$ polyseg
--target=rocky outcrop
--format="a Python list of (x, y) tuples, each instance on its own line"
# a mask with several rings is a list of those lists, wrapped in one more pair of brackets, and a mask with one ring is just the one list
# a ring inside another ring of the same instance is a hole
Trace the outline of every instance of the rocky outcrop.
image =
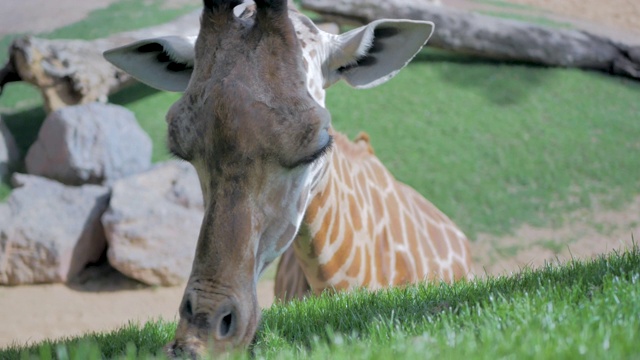
[(139, 126), (133, 113), (123, 107), (108, 104), (90, 103), (90, 104), (66, 107), (52, 113), (47, 117), (40, 130), (37, 141), (31, 146), (26, 157), (26, 167), (28, 173), (54, 179), (69, 185), (110, 183), (118, 179), (150, 168), (152, 145), (150, 138)]
[(0, 204), (0, 285), (14, 285), (40, 283), (65, 282), (77, 275), (87, 264), (98, 260), (104, 251), (106, 244), (104, 233), (100, 219), (107, 207), (109, 199), (109, 188), (89, 184), (79, 187), (69, 187), (47, 179), (34, 176), (15, 174), (13, 178), (16, 187), (5, 204)]
[(186, 162), (171, 161), (161, 164), (146, 172), (117, 181), (114, 185), (109, 208), (102, 218), (109, 247), (107, 253), (110, 264), (124, 274), (146, 284), (167, 286), (180, 284), (187, 280), (190, 273), (203, 214), (203, 203), (199, 182), (194, 168)]

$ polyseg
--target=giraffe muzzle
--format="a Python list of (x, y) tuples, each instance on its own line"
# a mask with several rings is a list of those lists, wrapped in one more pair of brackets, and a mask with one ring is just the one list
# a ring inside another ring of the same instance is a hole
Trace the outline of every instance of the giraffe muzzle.
[(255, 334), (260, 316), (260, 311), (257, 301), (255, 290), (245, 288), (232, 290), (226, 286), (209, 286), (203, 281), (194, 281), (187, 288), (179, 311), (180, 317), (175, 336), (175, 340), (165, 347), (166, 354), (171, 357), (179, 357), (196, 358), (207, 355), (218, 355), (250, 344)]

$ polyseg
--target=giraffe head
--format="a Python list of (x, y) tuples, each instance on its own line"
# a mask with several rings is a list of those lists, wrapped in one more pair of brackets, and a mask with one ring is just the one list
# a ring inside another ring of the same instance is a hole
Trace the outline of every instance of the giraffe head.
[(198, 39), (169, 37), (146, 40), (106, 52), (106, 58), (142, 81), (161, 89), (185, 92), (167, 113), (169, 148), (175, 155), (192, 163), (197, 170), (205, 202), (205, 211), (191, 273), (179, 311), (180, 319), (174, 342), (168, 346), (169, 355), (188, 354), (195, 356), (213, 345), (217, 351), (250, 343), (256, 331), (260, 313), (256, 296), (256, 283), (261, 272), (289, 247), (299, 229), (312, 189), (327, 161), (325, 154), (331, 149), (330, 116), (324, 107), (324, 88), (342, 78), (357, 88), (374, 86), (392, 77), (420, 50), (432, 32), (432, 24), (427, 22), (382, 20), (339, 36), (327, 34), (317, 29), (307, 17), (288, 7), (286, 0), (256, 0), (250, 7), (238, 0), (205, 0)]

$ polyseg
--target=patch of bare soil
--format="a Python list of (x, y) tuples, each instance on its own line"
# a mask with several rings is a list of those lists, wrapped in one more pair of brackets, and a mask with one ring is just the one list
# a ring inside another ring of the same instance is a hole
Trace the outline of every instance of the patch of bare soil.
[(637, 33), (640, 33), (640, 1), (634, 0), (538, 0), (510, 0), (508, 2), (526, 5), (548, 10), (553, 13), (564, 15), (564, 16), (586, 20), (596, 23), (601, 23), (624, 30)]
[[(636, 46), (640, 45), (640, 2), (633, 0), (613, 0), (609, 1), (593, 0), (508, 0), (503, 2), (497, 1), (493, 2), (484, 0), (441, 0), (445, 6), (467, 10), (512, 15), (518, 18), (523, 17), (533, 19), (545, 19), (552, 23), (568, 26), (612, 39), (616, 41)], [(518, 7), (504, 3), (508, 3), (526, 6)]]
[(564, 226), (556, 228), (540, 228), (526, 225), (517, 230), (512, 236), (498, 237), (482, 234), (471, 244), (474, 260), (474, 271), (477, 276), (492, 275), (507, 275), (525, 268), (537, 268), (547, 263), (563, 263), (572, 259), (585, 259), (592, 258), (598, 255), (632, 248), (635, 239), (640, 238), (640, 196), (634, 199), (630, 205), (620, 210), (585, 210), (577, 212), (568, 216)]
[(105, 8), (118, 0), (93, 0), (89, 1), (63, 0), (48, 1), (44, 0), (8, 0), (2, 2), (0, 13), (0, 37), (8, 34), (17, 33), (34, 33), (47, 32), (79, 21), (85, 18), (91, 11)]
[[(0, 37), (8, 34), (23, 33), (35, 34), (49, 31), (72, 24), (86, 18), (91, 11), (103, 9), (120, 0), (88, 0), (84, 1), (72, 0), (57, 0), (53, 1), (41, 0), (4, 0), (0, 8)], [(163, 6), (169, 9), (182, 8), (186, 6), (193, 6), (202, 3), (198, 0), (163, 0)]]
[[(184, 286), (166, 288), (146, 286), (129, 279), (107, 266), (96, 269), (69, 286), (63, 284), (10, 287), (0, 287), (0, 348), (13, 344), (22, 345), (49, 339), (82, 335), (91, 332), (110, 331), (121, 327), (130, 322), (142, 324), (150, 320), (164, 319), (170, 322), (179, 318), (177, 312), (184, 290)], [(269, 307), (273, 301), (273, 280), (260, 281), (258, 288), (258, 297), (260, 306)]]

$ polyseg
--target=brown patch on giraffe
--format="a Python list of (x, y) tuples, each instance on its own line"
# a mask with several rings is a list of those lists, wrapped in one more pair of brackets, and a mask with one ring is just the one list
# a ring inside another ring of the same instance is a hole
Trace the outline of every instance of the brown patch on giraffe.
[(353, 189), (353, 183), (351, 175), (351, 171), (349, 171), (348, 164), (347, 166), (346, 161), (341, 161), (342, 179), (344, 183), (345, 186), (349, 189)]
[(440, 211), (429, 201), (417, 195), (418, 193), (414, 190), (409, 188), (412, 193), (416, 203), (421, 211), (429, 215), (433, 222), (440, 223), (445, 222), (445, 220), (442, 216)]
[(365, 197), (365, 190), (363, 190), (367, 188), (366, 184), (366, 180), (364, 176), (363, 172), (358, 172), (355, 179), (356, 185), (356, 193), (358, 201), (358, 204), (362, 209), (364, 205), (366, 200)]
[(333, 256), (329, 261), (324, 264), (320, 264), (319, 270), (324, 277), (325, 281), (330, 279), (341, 269), (342, 265), (346, 262), (351, 251), (353, 247), (353, 233), (346, 230), (340, 246)]
[(447, 256), (447, 247), (443, 240), (443, 234), (439, 226), (429, 223), (427, 228), (431, 241), (435, 248), (435, 253), (433, 255), (441, 259)]
[(308, 73), (309, 69), (309, 64), (306, 58), (303, 58), (303, 65), (305, 69), (305, 71), (307, 71)]
[(360, 212), (360, 208), (358, 208), (358, 204), (354, 196), (353, 195), (349, 195), (349, 200), (348, 198), (349, 206), (349, 213), (351, 221), (351, 225), (352, 225), (354, 231), (359, 231), (361, 230), (363, 226), (362, 224), (362, 220)]
[(406, 253), (397, 251), (395, 253), (395, 260), (396, 260), (394, 284), (403, 284), (415, 281), (415, 273), (409, 270), (413, 267), (412, 266), (406, 257)]
[(349, 169), (345, 161), (341, 159), (339, 162), (339, 165), (340, 177), (343, 182), (348, 189), (352, 188), (352, 185), (351, 178), (349, 175)]
[(392, 241), (388, 227), (385, 227), (381, 235), (380, 250), (382, 255), (383, 265), (382, 269), (384, 274), (387, 281), (383, 284), (386, 286), (390, 284), (393, 280), (393, 273), (394, 269), (391, 268), (392, 258), (393, 254), (392, 249)]
[(386, 175), (386, 171), (383, 167), (382, 169), (379, 163), (377, 163), (375, 167), (371, 166), (373, 174), (375, 177), (377, 186), (380, 188), (384, 189), (388, 188), (390, 184), (389, 183)]
[(312, 247), (317, 254), (320, 254), (327, 244), (329, 227), (331, 223), (330, 221), (332, 213), (336, 210), (330, 208), (328, 213), (321, 225), (314, 236), (312, 243)]
[[(401, 212), (400, 206), (394, 193), (390, 193), (386, 198), (387, 200), (386, 202), (388, 214), (392, 216), (400, 218)], [(401, 221), (399, 222), (393, 222), (394, 226), (390, 225), (391, 234), (393, 241), (398, 241), (404, 238), (401, 227)]]
[(388, 284), (387, 272), (386, 269), (383, 258), (383, 254), (384, 252), (382, 243), (385, 242), (384, 235), (385, 233), (383, 232), (382, 236), (376, 243), (374, 250), (375, 261), (376, 279), (379, 284), (384, 285)]
[(305, 213), (305, 222), (308, 223), (313, 223), (315, 220), (317, 216), (320, 209), (322, 208), (321, 203), (327, 200), (322, 198), (325, 192), (323, 192), (316, 196), (310, 201)]
[[(407, 216), (405, 216), (405, 223), (408, 240), (408, 245), (410, 249), (417, 253), (419, 249), (420, 245), (418, 242), (418, 235), (414, 224), (412, 220)], [(421, 275), (424, 274), (424, 270), (423, 265), (421, 259), (416, 259), (415, 263), (416, 269), (416, 273)]]
[(383, 200), (382, 202), (381, 195), (376, 191), (372, 191), (372, 189), (368, 189), (369, 191), (370, 196), (372, 200), (372, 204), (374, 209), (374, 213), (375, 219), (384, 219), (385, 214), (383, 204)]
[(352, 262), (349, 268), (346, 272), (347, 276), (354, 278), (356, 278), (360, 272), (361, 270), (362, 252), (360, 247), (356, 247), (356, 251)]
[(309, 224), (313, 223), (320, 209), (324, 208), (330, 196), (330, 192), (325, 190), (319, 193), (312, 199), (307, 207), (305, 215), (305, 222)]
[(334, 214), (331, 225), (332, 227), (329, 240), (329, 244), (332, 245), (338, 241), (338, 238), (342, 224), (343, 220), (341, 220), (342, 214), (341, 210), (339, 209), (335, 209)]
[(372, 274), (375, 269), (374, 269), (370, 266), (371, 262), (367, 259), (371, 259), (372, 254), (371, 253), (369, 246), (365, 245), (364, 249), (364, 253), (365, 257), (364, 260), (365, 264), (364, 269), (364, 277), (362, 285), (364, 286), (368, 286), (371, 284)]
[(453, 230), (448, 227), (447, 226), (447, 231), (448, 237), (450, 241), (451, 247), (451, 251), (456, 254), (462, 254), (463, 252), (463, 248), (462, 246), (460, 237), (456, 234), (455, 234)]

